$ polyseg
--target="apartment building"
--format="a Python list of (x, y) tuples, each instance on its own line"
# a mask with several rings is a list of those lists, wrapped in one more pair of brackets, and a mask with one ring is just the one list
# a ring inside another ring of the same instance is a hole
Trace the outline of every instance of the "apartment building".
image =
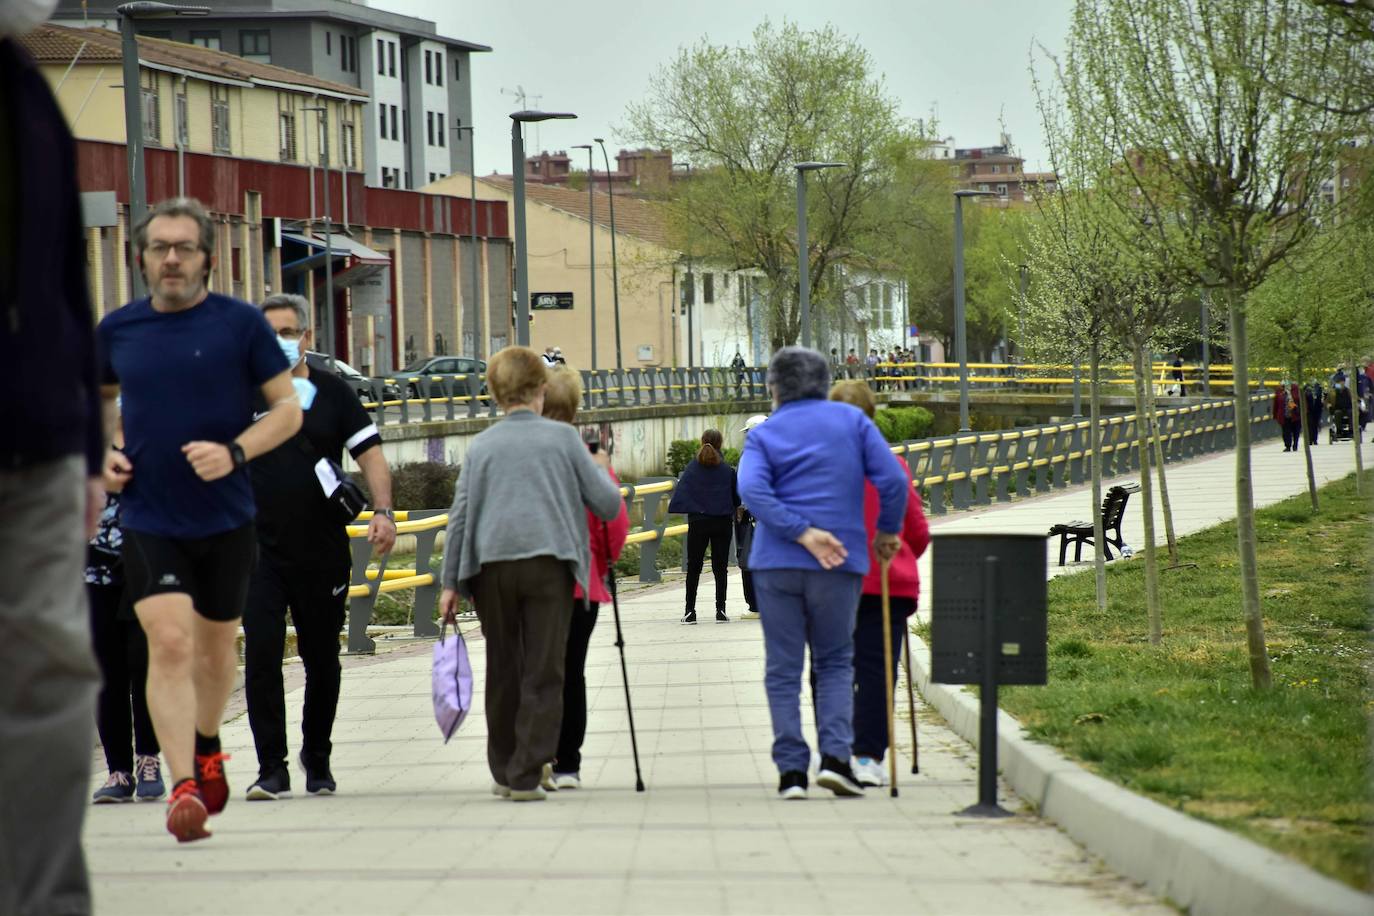
[[(467, 166), (471, 133), (454, 129), (472, 123), (471, 62), (473, 54), (491, 51), (488, 46), (439, 35), (434, 22), (370, 7), (360, 0), (216, 0), (209, 16), (147, 19), (137, 22), (138, 34), (235, 54), (247, 61), (275, 65), (360, 90), (367, 107), (356, 129), (362, 144), (359, 165), (369, 187), (415, 189)], [(61, 0), (52, 21), (69, 26), (99, 26), (118, 30), (115, 0)]]

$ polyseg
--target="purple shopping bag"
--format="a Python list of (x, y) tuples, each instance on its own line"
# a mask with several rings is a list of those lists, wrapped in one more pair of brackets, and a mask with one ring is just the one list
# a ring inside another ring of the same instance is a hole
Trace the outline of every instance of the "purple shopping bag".
[(466, 718), (471, 707), (473, 691), (473, 676), (465, 642), (455, 624), (455, 633), (451, 639), (445, 639), (447, 622), (441, 628), (440, 641), (433, 647), (432, 689), (435, 718), (446, 743), (458, 729)]

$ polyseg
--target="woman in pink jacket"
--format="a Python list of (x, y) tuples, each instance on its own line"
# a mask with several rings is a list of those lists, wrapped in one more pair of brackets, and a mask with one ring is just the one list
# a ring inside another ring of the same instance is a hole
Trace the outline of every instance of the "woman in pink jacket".
[[(888, 743), (881, 602), (881, 565), (872, 547), (879, 509), (878, 493), (871, 483), (865, 483), (865, 513), (870, 555), (869, 571), (865, 577), (854, 629), (854, 650), (853, 771), (859, 782), (867, 786), (882, 786), (887, 780), (883, 762)], [(913, 488), (907, 503), (900, 549), (889, 566), (890, 633), (893, 668), (888, 674), (894, 686), (908, 620), (916, 609), (919, 592), (917, 561), (929, 544), (929, 530), (919, 494)], [(874, 396), (865, 382), (854, 380), (839, 383), (832, 388), (830, 398), (862, 409), (871, 419), (875, 413)], [(893, 456), (910, 478), (909, 468), (901, 457)]]
[[(603, 522), (588, 510), (587, 517), (590, 552), (589, 595), (576, 584), (574, 588), (574, 605), (565, 659), (562, 720), (555, 760), (545, 767), (541, 784), (546, 791), (580, 789), (581, 747), (586, 734), (587, 718), (585, 663), (591, 635), (595, 626), (600, 605), (612, 600), (606, 585), (606, 577), (623, 549), (629, 528), (627, 511), (622, 504), (619, 515), (612, 522)], [(572, 424), (581, 400), (581, 384), (577, 373), (564, 365), (551, 368), (545, 394), (543, 417)]]

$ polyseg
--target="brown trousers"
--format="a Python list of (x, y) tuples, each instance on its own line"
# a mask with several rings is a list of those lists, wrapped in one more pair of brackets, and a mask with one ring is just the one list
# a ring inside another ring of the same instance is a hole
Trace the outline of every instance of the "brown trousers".
[(477, 611), (487, 646), (485, 707), (488, 729), (488, 761), (493, 780), (518, 791), (538, 787), (542, 766), (554, 759), (561, 726), (565, 653), (573, 604), (573, 575), (569, 563), (547, 556), (485, 564), (473, 582)]

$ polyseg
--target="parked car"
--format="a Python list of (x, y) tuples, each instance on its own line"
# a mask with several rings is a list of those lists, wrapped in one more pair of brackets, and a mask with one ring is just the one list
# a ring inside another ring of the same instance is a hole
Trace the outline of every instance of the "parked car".
[[(369, 378), (345, 362), (335, 357), (333, 364), (335, 373), (352, 387), (364, 403), (373, 402), (374, 396)], [(313, 351), (307, 351), (306, 356), (307, 363), (312, 367), (322, 371), (329, 371), (329, 360), (328, 355)], [(383, 387), (382, 398), (387, 401), (398, 400), (402, 397), (400, 387), (393, 382), (386, 382)]]
[[(395, 374), (398, 381), (405, 381), (408, 398), (422, 397), (418, 382), (413, 380), (418, 376), (440, 376), (477, 374), (485, 376), (487, 366), (486, 362), (469, 358), (449, 356), (436, 356), (418, 360)], [(479, 392), (486, 394), (486, 384), (484, 378)]]

